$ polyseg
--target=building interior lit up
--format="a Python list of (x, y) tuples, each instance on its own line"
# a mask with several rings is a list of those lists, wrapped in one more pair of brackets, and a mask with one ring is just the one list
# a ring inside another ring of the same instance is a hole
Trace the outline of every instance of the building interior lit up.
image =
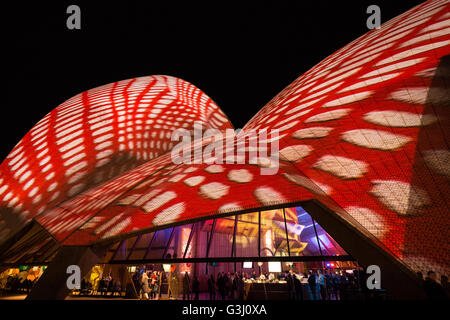
[[(110, 246), (101, 263), (94, 266), (84, 279), (86, 288), (97, 288), (102, 277), (109, 276), (118, 283), (131, 285), (131, 297), (139, 295), (132, 280), (134, 274), (155, 271), (165, 275), (160, 278), (156, 299), (181, 298), (183, 277), (187, 273), (191, 278), (196, 276), (200, 283), (200, 291), (206, 294), (210, 275), (216, 275), (221, 272), (233, 274), (245, 274), (247, 285), (244, 298), (253, 299), (288, 299), (286, 273), (294, 274), (305, 285), (304, 300), (314, 299), (308, 287), (307, 274), (311, 271), (326, 269), (335, 274), (344, 272), (351, 275), (358, 267), (358, 263), (301, 207), (294, 207), (247, 213), (200, 221), (147, 233), (124, 239)], [(32, 267), (22, 266), (5, 270), (1, 275), (0, 283), (5, 287), (8, 277), (13, 275), (33, 281), (45, 270), (46, 266), (41, 263)], [(72, 296), (91, 296), (102, 295), (101, 291), (92, 289), (81, 292), (75, 289)], [(127, 287), (122, 285), (116, 296), (125, 296)], [(18, 260), (24, 256), (15, 256)]]

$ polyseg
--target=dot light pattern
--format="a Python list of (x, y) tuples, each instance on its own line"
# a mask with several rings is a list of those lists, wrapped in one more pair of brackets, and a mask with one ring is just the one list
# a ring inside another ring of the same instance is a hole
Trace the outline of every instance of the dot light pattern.
[[(450, 126), (448, 112), (450, 104), (448, 70), (441, 72), (444, 57), (450, 54), (450, 14), (448, 1), (428, 1), (395, 18), (362, 36), (321, 62), (296, 80), (275, 97), (250, 120), (244, 129), (278, 130), (280, 134), (280, 165), (277, 175), (262, 176), (259, 168), (273, 166), (272, 162), (262, 158), (246, 164), (173, 164), (168, 154), (154, 158), (108, 182), (92, 188), (37, 217), (38, 222), (47, 228), (56, 239), (67, 244), (86, 244), (137, 230), (149, 229), (196, 218), (210, 217), (216, 214), (311, 199), (317, 199), (368, 235), (413, 270), (427, 271), (432, 269), (442, 274), (448, 274), (450, 263), (448, 233), (450, 229), (448, 172)], [(240, 144), (237, 138), (234, 147)]]
[(307, 145), (311, 151), (294, 164), (301, 172), (325, 191), (321, 185), (332, 187), (326, 193), (342, 209), (335, 209), (344, 217), (355, 219), (360, 228), (368, 231), (394, 255), (414, 270), (425, 272), (432, 270), (448, 275), (450, 268), (449, 166), (450, 154), (449, 150), (450, 132), (449, 114), (450, 100), (450, 69), (447, 63), (440, 72), (438, 67), (443, 57), (450, 54), (450, 14), (448, 1), (429, 1), (387, 22), (379, 30), (372, 30), (327, 58), (297, 79), (267, 104), (243, 129), (265, 129), (280, 128), (285, 135), (282, 142), (289, 146), (300, 144)]

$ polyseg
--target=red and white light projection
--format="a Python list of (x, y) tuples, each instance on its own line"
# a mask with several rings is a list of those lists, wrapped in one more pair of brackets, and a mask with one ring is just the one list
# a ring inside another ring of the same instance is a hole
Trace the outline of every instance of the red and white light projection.
[(0, 221), (0, 234), (4, 239), (33, 217), (63, 244), (82, 245), (131, 232), (199, 218), (209, 218), (217, 214), (312, 199), (317, 199), (377, 239), (397, 258), (413, 270), (427, 271), (431, 269), (446, 275), (450, 270), (449, 218), (450, 106), (450, 6), (448, 1), (430, 1), (418, 6), (360, 37), (306, 72), (276, 96), (249, 121), (244, 130), (279, 130), (280, 161), (277, 175), (261, 175), (260, 167), (268, 165), (265, 161), (242, 164), (173, 164), (169, 150), (173, 147), (170, 134), (177, 128), (191, 129), (194, 121), (201, 121), (206, 128), (228, 129), (232, 126), (221, 110), (196, 87), (181, 80), (166, 76), (153, 76), (117, 82), (82, 93), (62, 104), (45, 117), (20, 141), (0, 167), (0, 205), (10, 221)]
[(17, 229), (18, 221), (26, 222), (63, 201), (78, 194), (92, 186), (106, 181), (170, 150), (173, 146), (171, 139), (172, 132), (179, 128), (191, 129), (194, 122), (204, 123), (205, 128), (231, 128), (229, 121), (213, 101), (196, 87), (182, 80), (167, 76), (150, 76), (117, 82), (83, 92), (63, 103), (39, 121), (17, 145), (2, 163), (0, 171), (0, 206), (10, 210), (3, 210), (3, 227), (0, 231), (0, 240), (10, 234), (10, 228)]

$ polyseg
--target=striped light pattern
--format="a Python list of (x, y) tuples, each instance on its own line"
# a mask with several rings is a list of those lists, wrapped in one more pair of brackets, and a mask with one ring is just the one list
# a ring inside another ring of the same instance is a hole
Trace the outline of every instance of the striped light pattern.
[[(32, 128), (28, 134), (19, 142), (0, 166), (0, 205), (3, 209), (0, 215), (0, 240), (5, 238), (26, 222), (61, 202), (133, 168), (147, 161), (158, 157), (172, 148), (171, 133), (178, 128), (192, 129), (194, 122), (201, 122), (208, 128), (226, 129), (231, 127), (227, 118), (212, 100), (196, 87), (185, 81), (168, 76), (151, 76), (121, 81), (96, 88), (79, 94), (63, 103), (48, 114)], [(8, 219), (5, 212), (12, 212), (22, 223)]]

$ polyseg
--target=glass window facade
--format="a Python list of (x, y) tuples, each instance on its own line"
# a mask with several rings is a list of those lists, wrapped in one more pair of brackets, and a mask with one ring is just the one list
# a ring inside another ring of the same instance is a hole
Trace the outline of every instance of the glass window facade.
[(236, 260), (242, 262), (242, 258), (249, 258), (253, 261), (260, 257), (303, 257), (340, 256), (348, 254), (339, 245), (301, 206), (271, 210), (261, 211), (207, 220), (170, 228), (135, 236), (117, 243), (110, 249), (105, 262), (137, 262), (156, 261), (172, 259), (198, 259), (202, 260), (227, 259), (234, 262), (233, 258), (240, 258)]

